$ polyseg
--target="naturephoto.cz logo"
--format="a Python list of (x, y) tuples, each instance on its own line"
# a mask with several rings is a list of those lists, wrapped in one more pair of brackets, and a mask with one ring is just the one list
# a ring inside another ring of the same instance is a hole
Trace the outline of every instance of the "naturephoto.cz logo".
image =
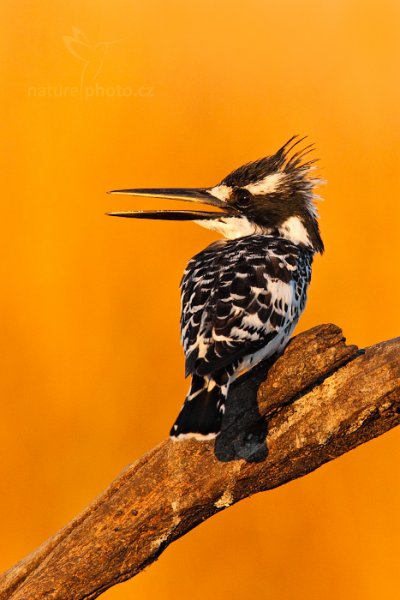
[(135, 87), (128, 85), (105, 85), (99, 82), (98, 79), (111, 48), (122, 41), (121, 39), (109, 41), (104, 41), (92, 43), (84, 33), (76, 27), (72, 27), (72, 35), (64, 35), (62, 39), (66, 49), (72, 56), (82, 64), (80, 72), (79, 85), (73, 86), (52, 85), (28, 86), (28, 96), (35, 97), (81, 97), (87, 99), (91, 98), (136, 97), (154, 97), (154, 87), (144, 85)]

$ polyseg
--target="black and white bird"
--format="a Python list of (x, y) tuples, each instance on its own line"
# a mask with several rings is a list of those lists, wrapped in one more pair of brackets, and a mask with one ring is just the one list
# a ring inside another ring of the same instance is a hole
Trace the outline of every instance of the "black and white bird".
[(318, 225), (314, 189), (322, 181), (311, 176), (316, 159), (305, 159), (314, 146), (294, 150), (303, 139), (294, 136), (274, 154), (247, 164), (235, 170), (214, 187), (177, 189), (125, 189), (112, 192), (140, 196), (175, 199), (211, 205), (219, 212), (195, 210), (112, 212), (112, 216), (135, 218), (191, 221), (222, 234), (225, 238), (213, 243), (190, 260), (185, 270), (181, 284), (181, 337), (186, 359), (186, 375), (192, 376), (190, 389), (170, 435), (176, 439), (191, 437), (210, 440), (220, 432), (229, 386), (233, 381), (263, 360), (279, 354), (284, 349), (305, 306), (314, 253), (323, 253), (324, 248)]

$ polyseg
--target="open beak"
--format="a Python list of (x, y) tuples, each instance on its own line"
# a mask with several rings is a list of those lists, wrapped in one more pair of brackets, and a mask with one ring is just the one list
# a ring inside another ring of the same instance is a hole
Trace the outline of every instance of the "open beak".
[(205, 204), (221, 209), (220, 211), (190, 210), (158, 210), (142, 211), (112, 212), (106, 213), (111, 216), (142, 219), (173, 220), (183, 221), (190, 220), (217, 219), (226, 216), (232, 215), (233, 211), (226, 202), (219, 199), (206, 189), (198, 188), (173, 188), (145, 189), (130, 189), (114, 190), (108, 193), (115, 194), (122, 194), (136, 196), (179, 200), (198, 203)]

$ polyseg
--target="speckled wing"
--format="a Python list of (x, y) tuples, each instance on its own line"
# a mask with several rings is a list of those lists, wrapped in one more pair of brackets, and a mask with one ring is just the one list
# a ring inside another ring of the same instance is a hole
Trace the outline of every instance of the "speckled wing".
[(186, 374), (209, 375), (265, 348), (266, 352), (264, 358), (274, 353), (276, 349), (290, 334), (305, 304), (307, 287), (310, 277), (311, 255), (300, 251), (298, 247), (285, 240), (260, 235), (234, 240), (223, 240), (211, 245), (188, 262), (181, 284), (181, 336), (186, 358)]

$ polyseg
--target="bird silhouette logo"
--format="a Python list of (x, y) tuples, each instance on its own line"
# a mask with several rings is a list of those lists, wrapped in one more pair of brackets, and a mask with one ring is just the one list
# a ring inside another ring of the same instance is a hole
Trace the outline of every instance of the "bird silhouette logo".
[(72, 35), (64, 35), (63, 40), (66, 47), (70, 54), (83, 63), (80, 79), (81, 90), (86, 85), (93, 83), (98, 77), (104, 65), (105, 56), (108, 54), (110, 46), (115, 45), (122, 40), (105, 41), (92, 43), (84, 33), (76, 27), (72, 27)]

